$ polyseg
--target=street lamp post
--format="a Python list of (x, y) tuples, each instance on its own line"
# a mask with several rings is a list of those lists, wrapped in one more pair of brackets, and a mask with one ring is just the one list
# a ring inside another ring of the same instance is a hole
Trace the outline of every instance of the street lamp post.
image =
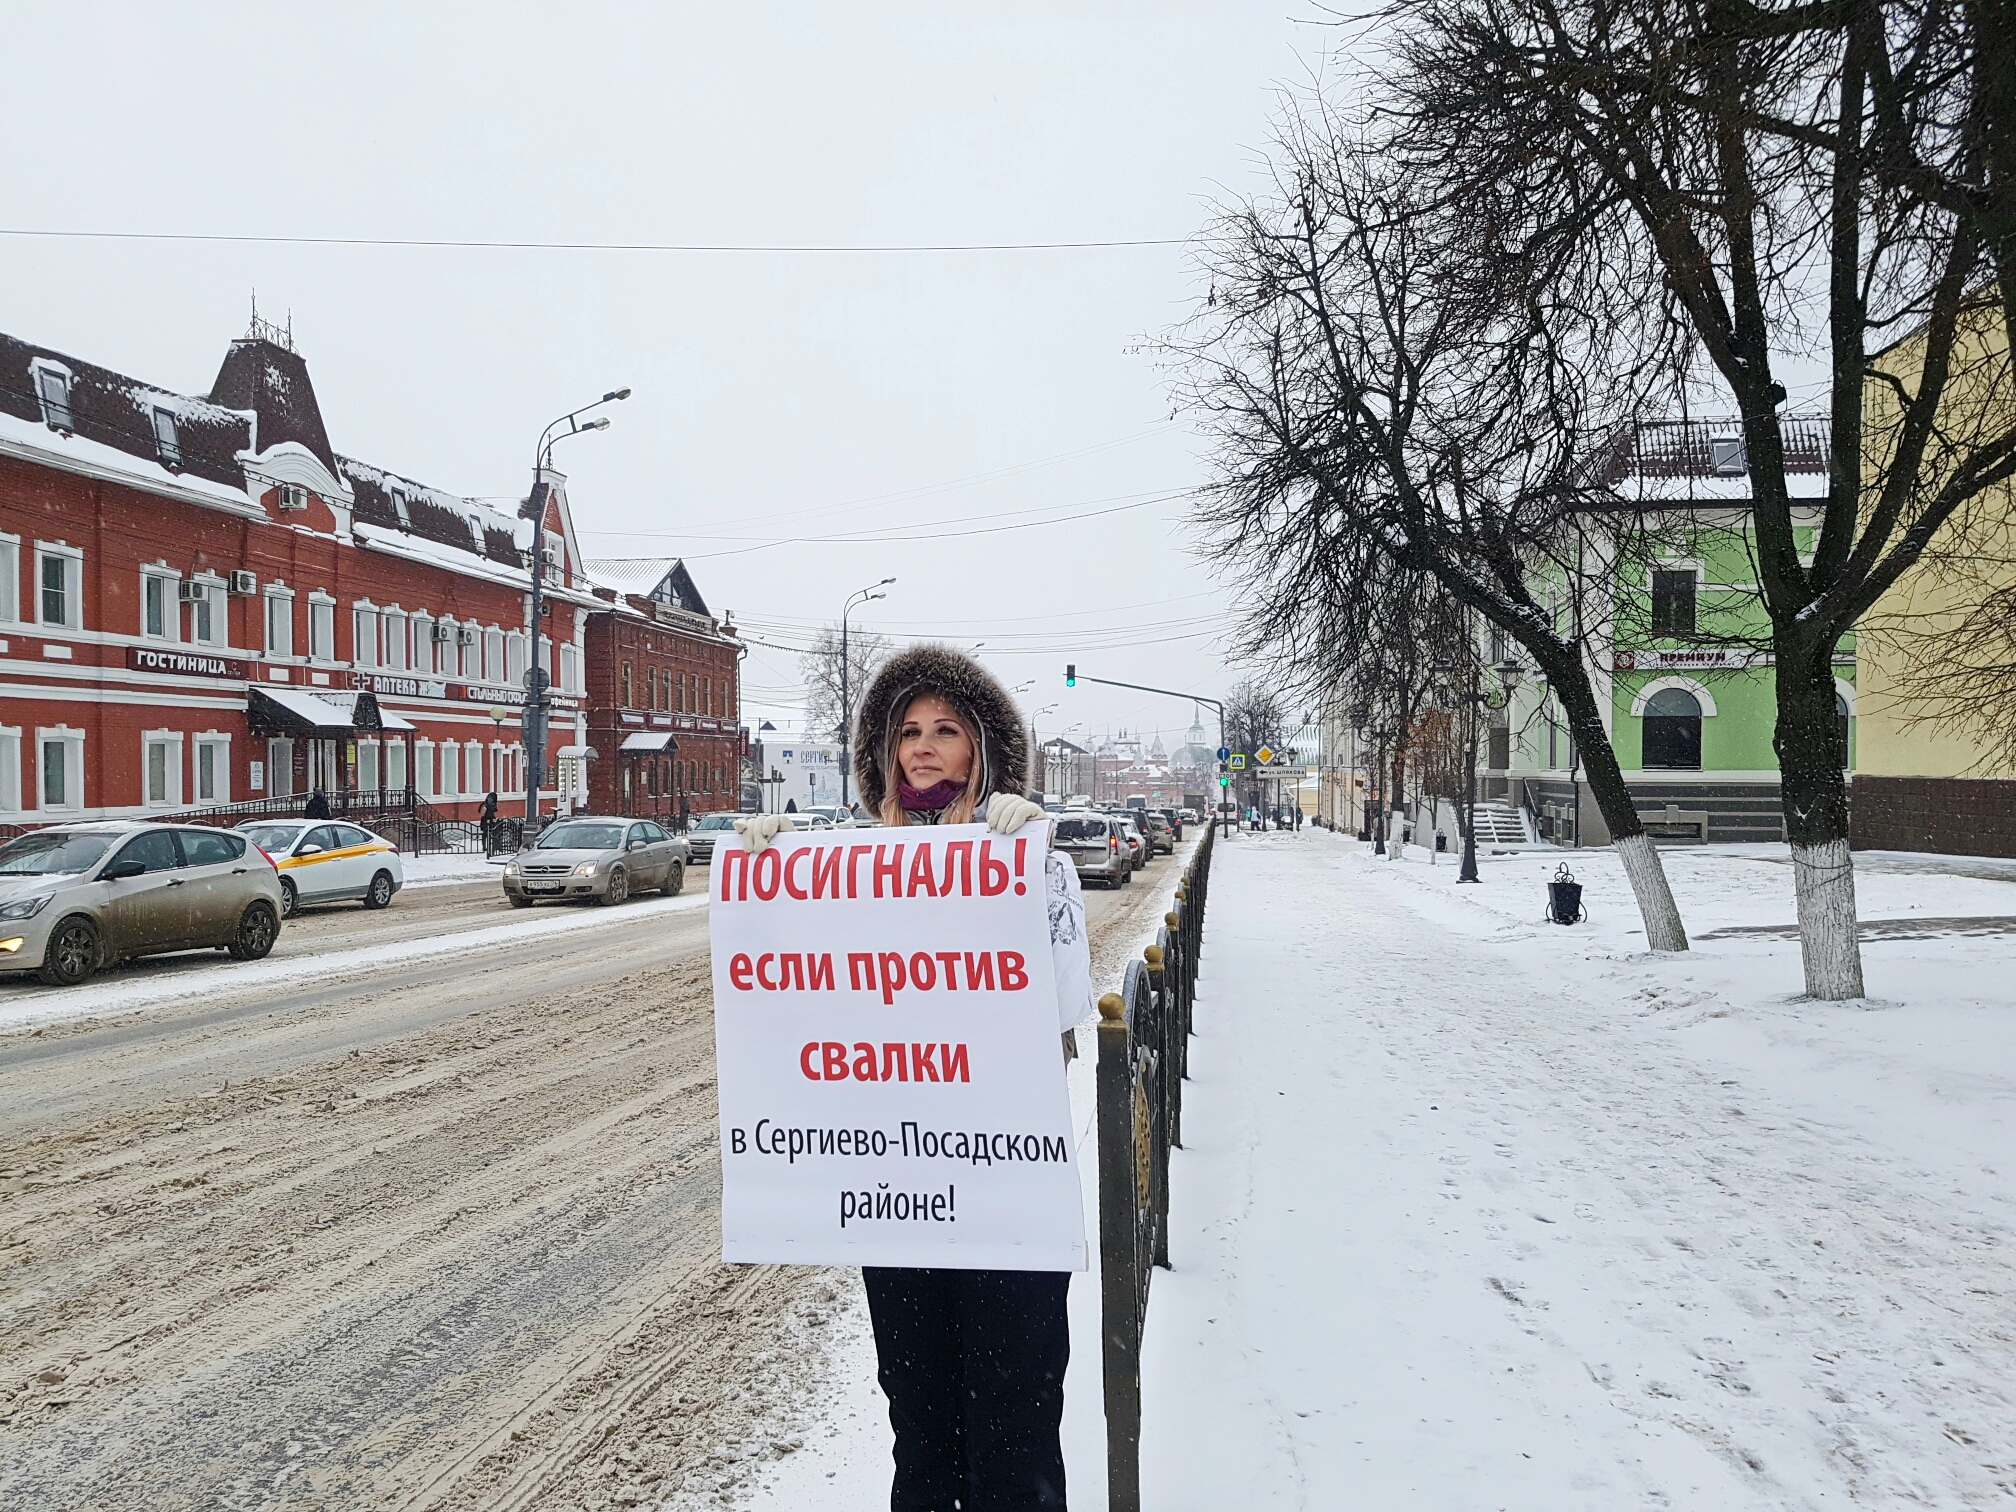
[(1387, 817), (1385, 787), (1385, 744), (1396, 732), (1381, 728), (1369, 732), (1374, 745), (1375, 762), (1373, 772), (1375, 790), (1378, 795), (1377, 819), (1374, 834), (1374, 855), (1386, 856)]
[(841, 655), (840, 767), (842, 807), (851, 810), (849, 783), (851, 772), (850, 750), (851, 736), (850, 670), (848, 618), (852, 608), (860, 604), (887, 597), (878, 590), (895, 583), (896, 577), (892, 576), (860, 590), (850, 597), (843, 608)]
[(1452, 669), (1445, 663), (1430, 669), (1448, 678), (1447, 696), (1466, 705), (1465, 768), (1462, 825), (1463, 848), (1458, 883), (1479, 883), (1475, 840), (1476, 772), (1480, 729), (1484, 710), (1494, 711), (1508, 707), (1520, 673), (1518, 665), (1509, 659), (1494, 666), (1503, 687), (1502, 696), (1494, 698), (1482, 682), (1475, 664), (1470, 665), (1470, 687), (1456, 688)]
[(583, 423), (579, 417), (607, 403), (627, 400), (632, 390), (627, 387), (604, 394), (600, 399), (556, 419), (543, 430), (535, 453), (535, 467), (528, 505), (533, 527), (528, 567), (530, 579), (530, 651), (520, 728), (526, 753), (526, 799), (525, 818), (529, 827), (537, 824), (539, 795), (543, 785), (547, 728), (547, 689), (551, 678), (544, 665), (542, 652), (545, 506), (549, 491), (544, 475), (550, 469), (551, 451), (560, 441), (585, 432), (609, 428), (608, 417)]

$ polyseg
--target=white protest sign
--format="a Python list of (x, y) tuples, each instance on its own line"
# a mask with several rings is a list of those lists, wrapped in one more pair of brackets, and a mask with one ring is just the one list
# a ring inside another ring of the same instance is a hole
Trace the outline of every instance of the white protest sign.
[(1081, 1201), (1059, 1032), (1044, 880), (1046, 824), (1040, 820), (1005, 838), (979, 825), (856, 830), (781, 836), (753, 859), (730, 839), (716, 848), (709, 880), (717, 1065), (723, 1168), (723, 1259), (733, 1262), (1072, 1270), (1086, 1266)]

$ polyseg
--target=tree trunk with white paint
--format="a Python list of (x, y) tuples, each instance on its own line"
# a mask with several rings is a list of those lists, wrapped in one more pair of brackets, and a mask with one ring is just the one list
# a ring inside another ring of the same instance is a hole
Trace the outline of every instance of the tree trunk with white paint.
[(1650, 948), (1656, 951), (1682, 951), (1688, 948), (1685, 929), (1658, 852), (1649, 837), (1641, 832), (1616, 839), (1614, 843), (1640, 910)]
[(1847, 839), (1837, 839), (1814, 845), (1793, 845), (1794, 880), (1807, 996), (1834, 1002), (1865, 996), (1859, 949), (1853, 863)]
[(1848, 837), (1848, 797), (1844, 767), (1846, 759), (1836, 726), (1836, 690), (1831, 658), (1832, 641), (1816, 636), (1803, 640), (1782, 633), (1777, 639), (1777, 724), (1773, 739), (1780, 765), (1783, 812), (1792, 854), (1806, 996), (1835, 1002), (1863, 996), (1852, 857)]

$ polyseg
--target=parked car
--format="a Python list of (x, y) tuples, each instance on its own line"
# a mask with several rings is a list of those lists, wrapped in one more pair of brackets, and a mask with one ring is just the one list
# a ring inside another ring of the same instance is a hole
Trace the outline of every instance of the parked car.
[(1175, 849), (1175, 838), (1168, 820), (1160, 811), (1137, 811), (1134, 817), (1137, 828), (1141, 830), (1149, 846), (1151, 856), (1158, 851), (1173, 856)]
[(652, 821), (615, 818), (574, 817), (547, 826), (534, 845), (519, 852), (506, 863), (502, 885), (512, 907), (528, 907), (542, 899), (591, 899), (599, 905), (618, 905), (636, 893), (655, 889), (668, 896), (680, 893), (690, 856), (688, 842)]
[(225, 948), (235, 960), (256, 960), (268, 955), (281, 930), (281, 888), (273, 864), (243, 836), (219, 829), (130, 822), (99, 822), (36, 829), (0, 846), (0, 970), (33, 971), (48, 985), (77, 985), (101, 967), (144, 956), (198, 948)]
[(303, 906), (358, 900), (368, 909), (385, 909), (404, 884), (403, 864), (396, 845), (369, 831), (348, 823), (306, 820), (257, 820), (239, 825), (238, 830), (273, 861), (280, 878), (282, 918), (294, 918)]
[(826, 828), (849, 828), (856, 827), (857, 822), (852, 808), (836, 805), (817, 805), (801, 809), (800, 813), (823, 817), (827, 822)]
[(1081, 882), (1098, 882), (1107, 887), (1121, 887), (1131, 882), (1135, 865), (1117, 822), (1107, 815), (1079, 810), (1064, 813), (1055, 820), (1054, 842), (1056, 849), (1070, 856)]
[(685, 836), (691, 864), (710, 864), (716, 842), (733, 836), (733, 825), (737, 815), (726, 813), (713, 813), (698, 817)]

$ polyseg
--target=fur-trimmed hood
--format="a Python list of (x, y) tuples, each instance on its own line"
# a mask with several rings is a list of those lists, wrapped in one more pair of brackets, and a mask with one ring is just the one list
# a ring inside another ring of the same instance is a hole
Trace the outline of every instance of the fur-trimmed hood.
[(1030, 768), (1027, 735), (1012, 699), (999, 682), (972, 657), (945, 645), (918, 644), (895, 654), (877, 671), (862, 702), (854, 733), (854, 774), (861, 804), (870, 811), (878, 811), (893, 779), (883, 768), (894, 723), (917, 694), (934, 693), (952, 704), (979, 733), (979, 803), (996, 793), (1024, 794)]

